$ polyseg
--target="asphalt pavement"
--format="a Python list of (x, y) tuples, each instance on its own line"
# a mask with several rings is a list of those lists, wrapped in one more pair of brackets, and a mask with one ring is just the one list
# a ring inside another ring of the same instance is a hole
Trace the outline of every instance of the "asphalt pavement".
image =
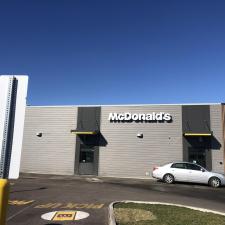
[[(133, 179), (98, 178), (90, 177), (58, 176), (32, 175), (31, 174), (22, 175), (20, 179), (11, 181), (10, 197), (7, 221), (7, 225), (47, 225), (51, 224), (58, 225), (64, 224), (68, 225), (72, 224), (85, 225), (108, 225), (108, 206), (111, 202), (123, 200), (148, 201), (156, 201), (181, 204), (225, 212), (225, 188), (214, 189), (205, 185), (183, 184), (172, 184), (170, 185), (148, 179), (145, 180)], [(41, 215), (49, 212), (60, 211), (64, 212), (70, 210), (80, 211), (89, 213), (89, 217), (76, 221), (48, 221), (41, 218)]]

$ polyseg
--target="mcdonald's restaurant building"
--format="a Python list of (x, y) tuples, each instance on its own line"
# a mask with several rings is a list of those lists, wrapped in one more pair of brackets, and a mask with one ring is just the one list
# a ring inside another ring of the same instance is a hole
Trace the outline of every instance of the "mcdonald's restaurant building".
[(196, 162), (210, 170), (217, 172), (224, 173), (224, 155), (225, 135), (224, 131), (225, 123), (225, 105), (220, 103), (215, 104), (150, 105), (125, 105), (101, 106), (27, 106), (26, 111), (21, 168), (21, 172), (28, 173), (70, 175), (88, 175), (111, 177), (148, 178), (151, 174), (152, 168), (157, 165), (161, 165), (175, 161), (185, 161)]

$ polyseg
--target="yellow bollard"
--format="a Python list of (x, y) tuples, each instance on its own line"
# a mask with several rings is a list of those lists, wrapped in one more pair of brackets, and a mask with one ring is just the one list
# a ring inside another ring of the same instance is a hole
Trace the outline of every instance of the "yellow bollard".
[(9, 185), (10, 187), (8, 180), (6, 179), (0, 179), (0, 225), (5, 225), (6, 223), (6, 217), (8, 204), (9, 194)]

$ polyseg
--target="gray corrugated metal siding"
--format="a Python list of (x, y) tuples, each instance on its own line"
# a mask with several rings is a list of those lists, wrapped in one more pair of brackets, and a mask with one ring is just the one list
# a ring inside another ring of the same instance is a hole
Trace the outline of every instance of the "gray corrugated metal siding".
[[(146, 178), (146, 172), (151, 172), (153, 167), (153, 166), (163, 164), (171, 161), (182, 160), (183, 154), (182, 149), (182, 135), (181, 106), (142, 106), (120, 107), (102, 107), (101, 114), (101, 132), (107, 141), (108, 143), (107, 147), (100, 147), (99, 154), (99, 175), (102, 176), (129, 177), (133, 177)], [(167, 112), (171, 114), (173, 118), (173, 122), (171, 123), (163, 122), (165, 123), (138, 123), (134, 122), (130, 123), (113, 123), (108, 120), (108, 116), (110, 112), (124, 113), (122, 112), (138, 113)], [(137, 133), (143, 133), (143, 139), (138, 138), (136, 137)]]
[[(23, 143), (22, 159), (21, 168), (21, 172), (37, 173), (46, 174), (61, 174), (70, 175), (74, 174), (75, 143), (75, 136), (70, 133), (70, 130), (76, 128), (77, 116), (77, 107), (53, 107), (55, 108), (47, 107), (34, 107), (26, 107), (26, 113), (24, 134)], [(38, 138), (35, 133), (42, 132), (43, 136)]]
[[(222, 118), (222, 106), (220, 105), (211, 105), (210, 108), (211, 129), (213, 132), (214, 137), (216, 138), (221, 145), (220, 149), (212, 149), (212, 170), (216, 172), (219, 172), (224, 173), (224, 148), (223, 137)], [(222, 162), (222, 164), (219, 163)]]

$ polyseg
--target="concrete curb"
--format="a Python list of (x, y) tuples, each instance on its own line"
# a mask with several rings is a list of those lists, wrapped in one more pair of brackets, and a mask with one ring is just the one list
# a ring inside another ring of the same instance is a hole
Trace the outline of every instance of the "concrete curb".
[(116, 225), (116, 222), (113, 208), (114, 204), (121, 202), (122, 202), (124, 201), (120, 201), (116, 202), (112, 202), (109, 206), (109, 210), (108, 214), (109, 218), (108, 217), (109, 221), (109, 225)]
[(113, 209), (114, 204), (119, 203), (135, 203), (148, 204), (152, 204), (167, 205), (181, 207), (189, 208), (190, 209), (197, 210), (203, 212), (212, 213), (225, 216), (225, 213), (224, 213), (217, 211), (207, 209), (203, 208), (189, 206), (180, 204), (176, 204), (164, 202), (153, 202), (139, 201), (135, 201), (126, 200), (122, 201), (118, 201), (112, 202), (109, 206), (109, 225), (117, 225), (115, 219), (115, 217)]

